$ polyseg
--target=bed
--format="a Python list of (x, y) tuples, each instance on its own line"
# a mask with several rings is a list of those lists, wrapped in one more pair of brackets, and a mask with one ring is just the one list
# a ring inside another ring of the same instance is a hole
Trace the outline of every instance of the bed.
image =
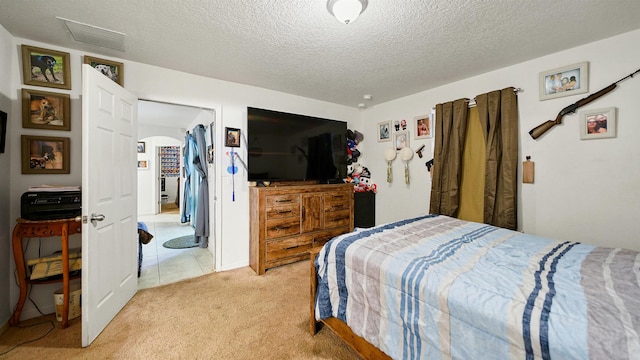
[(321, 322), (331, 328), (364, 358), (423, 359), (590, 359), (626, 359), (640, 356), (640, 254), (631, 250), (600, 247), (574, 242), (561, 242), (492, 226), (439, 215), (427, 215), (340, 235), (312, 253), (311, 310), (310, 329), (313, 335)]

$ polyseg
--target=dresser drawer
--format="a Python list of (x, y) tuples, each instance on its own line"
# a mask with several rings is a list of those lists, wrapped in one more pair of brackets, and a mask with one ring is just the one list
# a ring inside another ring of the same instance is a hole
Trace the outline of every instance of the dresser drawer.
[(285, 194), (283, 195), (271, 195), (265, 196), (265, 204), (267, 209), (273, 207), (282, 207), (284, 206), (299, 207), (300, 201), (300, 194)]
[(267, 220), (284, 218), (289, 217), (293, 217), (300, 218), (300, 208), (299, 204), (292, 204), (290, 205), (281, 206), (275, 207), (270, 207), (265, 210), (265, 215)]
[(339, 235), (349, 232), (350, 230), (348, 226), (344, 226), (346, 227), (342, 227), (324, 231), (319, 232), (314, 235), (314, 240), (313, 247), (317, 247), (322, 246), (327, 242), (333, 238)]
[(267, 263), (280, 261), (281, 259), (299, 256), (307, 256), (308, 250), (312, 247), (313, 241), (313, 235), (302, 235), (304, 236), (293, 237), (284, 239), (268, 241), (266, 244), (266, 259)]
[(271, 239), (283, 237), (300, 233), (300, 217), (289, 217), (278, 219), (266, 220), (265, 239)]
[(337, 227), (346, 226), (350, 225), (351, 212), (348, 208), (347, 210), (333, 211), (329, 211), (325, 212), (325, 228), (332, 228)]
[(330, 194), (325, 194), (324, 199), (324, 210), (327, 211), (344, 210), (349, 208), (350, 204), (350, 199), (352, 192), (343, 191), (339, 192)]

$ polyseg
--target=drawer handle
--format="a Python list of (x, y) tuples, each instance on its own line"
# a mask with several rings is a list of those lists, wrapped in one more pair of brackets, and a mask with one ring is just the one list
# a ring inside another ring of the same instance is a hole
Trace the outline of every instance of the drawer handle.
[(285, 248), (285, 250), (287, 250), (294, 249), (298, 247), (299, 246), (296, 245), (292, 246)]
[(274, 202), (279, 203), (288, 203), (292, 202), (292, 199), (285, 199), (283, 200), (277, 200)]
[(293, 211), (291, 210), (285, 210), (287, 211), (283, 210), (277, 211), (278, 215), (279, 214), (291, 213)]
[(271, 229), (277, 231), (288, 229), (292, 227), (293, 226), (287, 226), (281, 227), (277, 226), (274, 228)]
[(344, 208), (344, 206), (342, 205), (335, 205), (330, 208), (333, 210), (340, 210)]

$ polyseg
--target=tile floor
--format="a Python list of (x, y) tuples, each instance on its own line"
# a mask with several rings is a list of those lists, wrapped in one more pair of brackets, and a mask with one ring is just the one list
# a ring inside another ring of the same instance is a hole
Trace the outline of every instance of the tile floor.
[(186, 279), (204, 275), (213, 272), (213, 258), (209, 249), (194, 248), (182, 249), (171, 249), (161, 246), (166, 241), (181, 236), (193, 234), (193, 228), (189, 225), (180, 225), (179, 213), (175, 212), (164, 212), (160, 214), (139, 216), (138, 220), (145, 223), (154, 237), (149, 244), (143, 245), (143, 258), (141, 275), (138, 279), (138, 290), (176, 282)]

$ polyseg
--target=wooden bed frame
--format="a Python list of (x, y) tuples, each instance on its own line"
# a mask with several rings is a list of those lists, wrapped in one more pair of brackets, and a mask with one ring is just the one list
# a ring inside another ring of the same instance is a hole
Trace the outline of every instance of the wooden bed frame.
[(319, 323), (315, 318), (315, 300), (317, 284), (317, 275), (315, 267), (315, 260), (322, 247), (317, 247), (309, 250), (310, 258), (310, 318), (310, 331), (311, 335), (315, 335), (322, 324), (326, 325), (359, 355), (364, 359), (384, 360), (391, 359), (388, 355), (361, 337), (355, 334), (345, 322), (333, 317), (322, 320)]

